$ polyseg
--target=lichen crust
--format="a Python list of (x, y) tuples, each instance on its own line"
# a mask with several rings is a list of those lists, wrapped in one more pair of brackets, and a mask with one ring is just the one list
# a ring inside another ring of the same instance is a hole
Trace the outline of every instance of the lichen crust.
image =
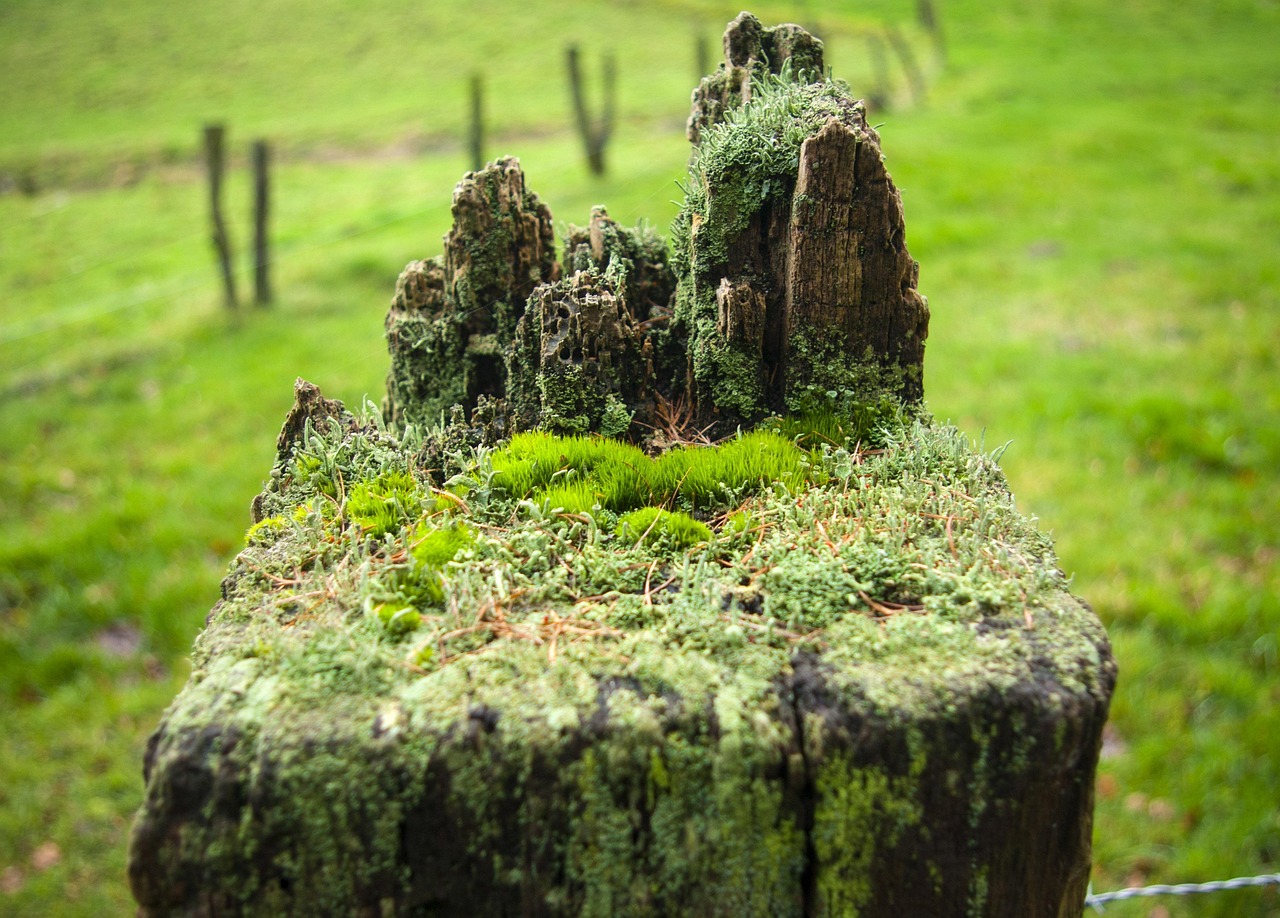
[[(147, 751), (147, 799), (133, 831), (130, 878), (143, 913), (420, 913), (436, 907), (478, 915), (884, 915), (885, 871), (918, 878), (919, 902), (957, 902), (982, 915), (988, 887), (1017, 873), (981, 840), (1037, 800), (1087, 796), (1115, 670), (1104, 632), (1090, 610), (1068, 592), (1047, 538), (1016, 510), (998, 465), (953, 430), (914, 419), (886, 429), (876, 450), (759, 430), (793, 452), (789, 475), (765, 475), (728, 461), (735, 444), (689, 449), (678, 482), (713, 462), (727, 480), (717, 496), (661, 485), (660, 461), (599, 438), (552, 438), (456, 455), (452, 467), (424, 466), (450, 431), (396, 434), (376, 414), (304, 427), (258, 503), (270, 524), (255, 526), (194, 649), (192, 679), (167, 712)], [(694, 517), (661, 545), (621, 522), (633, 506)], [(1061, 854), (1078, 857), (1080, 840), (1066, 839)]]

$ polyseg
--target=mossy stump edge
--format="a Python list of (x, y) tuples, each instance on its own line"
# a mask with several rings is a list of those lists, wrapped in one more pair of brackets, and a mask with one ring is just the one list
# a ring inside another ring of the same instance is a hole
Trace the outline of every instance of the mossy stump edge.
[(193, 652), (193, 673), (147, 745), (145, 799), (130, 836), (129, 879), (141, 915), (916, 916), (1074, 918), (1082, 914), (1090, 867), (1094, 775), (1117, 668), (1094, 612), (1069, 592), (1048, 539), (1018, 512), (998, 464), (922, 409), (927, 308), (905, 241), (901, 204), (860, 102), (824, 73), (821, 42), (795, 25), (766, 28), (744, 13), (726, 31), (724, 63), (695, 90), (688, 132), (696, 151), (671, 247), (650, 231), (619, 226), (599, 207), (555, 255), (550, 214), (508, 157), (460, 181), (444, 255), (405, 268), (385, 323), (392, 364), (383, 411), (358, 417), (301, 379), (249, 531)]

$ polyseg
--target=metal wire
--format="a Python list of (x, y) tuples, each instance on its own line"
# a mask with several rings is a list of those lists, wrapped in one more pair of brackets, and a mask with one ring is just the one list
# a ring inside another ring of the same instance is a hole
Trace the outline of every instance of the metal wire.
[(1190, 883), (1171, 885), (1157, 885), (1119, 890), (1098, 894), (1088, 893), (1084, 904), (1101, 912), (1106, 911), (1101, 907), (1104, 903), (1132, 898), (1162, 895), (1172, 895), (1181, 896), (1271, 885), (1280, 885), (1280, 873), (1248, 877), (1243, 877), (1222, 881), (1214, 881), (1196, 884)]

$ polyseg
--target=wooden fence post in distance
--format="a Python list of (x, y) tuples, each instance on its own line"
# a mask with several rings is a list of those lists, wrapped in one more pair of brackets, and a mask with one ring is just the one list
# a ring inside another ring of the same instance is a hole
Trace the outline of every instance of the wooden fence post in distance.
[(879, 33), (873, 30), (866, 34), (869, 58), (873, 73), (871, 87), (867, 95), (866, 101), (870, 109), (877, 112), (887, 110), (889, 106), (890, 94), (887, 57), (884, 39)]
[(256, 140), (252, 148), (254, 180), (254, 262), (255, 304), (260, 307), (268, 306), (273, 300), (270, 282), (270, 269), (268, 221), (269, 213), (269, 148), (266, 140)]
[(713, 66), (707, 37), (699, 25), (694, 31), (695, 54), (697, 79), (700, 80), (709, 73)]
[(895, 26), (889, 26), (884, 30), (890, 46), (898, 57), (911, 90), (913, 102), (918, 104), (923, 101), (926, 91), (926, 84), (924, 76), (911, 47), (900, 29)]
[(566, 51), (569, 81), (576, 122), (583, 141), (589, 169), (593, 175), (601, 176), (605, 174), (604, 150), (612, 133), (615, 117), (616, 61), (611, 53), (605, 53), (603, 65), (603, 85), (601, 110), (598, 118), (592, 118), (587, 108), (582, 78), (577, 45), (569, 45)]
[(484, 167), (485, 161), (483, 153), (484, 142), (483, 99), (483, 77), (479, 71), (472, 73), (470, 84), (470, 129), (468, 137), (472, 171), (478, 172)]
[(920, 24), (925, 31), (929, 33), (933, 40), (937, 61), (940, 65), (945, 66), (946, 60), (946, 42), (940, 19), (932, 0), (917, 0), (917, 17)]
[(230, 243), (221, 207), (222, 182), (224, 163), (224, 125), (211, 124), (204, 127), (204, 144), (210, 196), (210, 213), (212, 225), (212, 241), (217, 254), (224, 287), (225, 305), (234, 312), (238, 307)]

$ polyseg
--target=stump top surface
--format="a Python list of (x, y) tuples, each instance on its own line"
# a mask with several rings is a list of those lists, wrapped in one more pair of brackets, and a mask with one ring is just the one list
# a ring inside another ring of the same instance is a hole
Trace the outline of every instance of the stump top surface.
[[(795, 431), (758, 431), (717, 447), (681, 447), (655, 459), (613, 440), (527, 434), (496, 450), (454, 459), (456, 473), (440, 488), (423, 472), (423, 458), (449, 453), (450, 428), (406, 442), (317, 398), (326, 409), (317, 427), (303, 417), (299, 441), (254, 506), (257, 517), (194, 651), (192, 677), (158, 728), (147, 753), (147, 798), (131, 837), (130, 880), (145, 914), (220, 909), (352, 908), (355, 902), (434, 903), (478, 914), (507, 914), (532, 895), (536, 914), (577, 913), (583, 902), (633, 887), (620, 865), (676, 884), (649, 905), (683, 914), (827, 914), (852, 889), (867, 907), (919, 884), (865, 879), (870, 862), (926, 871), (945, 860), (950, 828), (931, 842), (914, 834), (927, 818), (973, 837), (965, 868), (928, 894), (948, 901), (983, 894), (986, 864), (1004, 864), (998, 824), (1011, 807), (1068, 827), (1041, 854), (1045, 863), (1064, 863), (1065, 902), (1087, 881), (1087, 818), (1079, 816), (1115, 674), (1104, 631), (1091, 610), (1067, 592), (1048, 539), (1017, 512), (998, 465), (952, 430), (914, 422), (889, 431), (876, 449), (794, 444)], [(655, 805), (651, 828), (606, 858), (600, 846), (647, 805)], [(690, 513), (625, 508), (641, 482), (651, 499)], [(840, 854), (876, 839), (890, 847), (867, 863)], [(642, 865), (639, 850), (669, 853), (667, 867)], [(993, 897), (988, 915), (1030, 914)], [(526, 871), (502, 866), (515, 856), (535, 858)]]
[[(333, 424), (331, 433), (313, 438), (285, 469), (268, 518), (253, 527), (195, 652), (191, 694), (211, 679), (240, 699), (234, 718), (277, 717), (286, 709), (336, 711), (444, 734), (479, 710), (516, 730), (556, 730), (590, 720), (600, 703), (602, 685), (625, 688), (637, 707), (669, 712), (717, 698), (717, 710), (767, 711), (778, 681), (802, 658), (820, 667), (831, 688), (858, 696), (881, 717), (920, 716), (965, 698), (1030, 682), (1057, 685), (1064, 694), (1096, 692), (1106, 673), (1105, 636), (1093, 613), (1068, 593), (1048, 539), (1018, 513), (996, 462), (972, 450), (954, 430), (915, 423), (874, 451), (792, 449), (789, 483), (739, 483), (737, 493), (698, 497), (690, 489), (699, 467), (684, 470), (685, 501), (702, 523), (680, 514), (624, 526), (626, 514), (601, 507), (603, 460), (582, 458), (575, 474), (569, 452), (603, 440), (545, 438), (564, 467), (549, 485), (514, 497), (501, 483), (540, 461), (500, 450), (469, 465), (447, 489), (435, 489), (408, 473), (375, 470), (404, 465), (411, 448), (374, 429)], [(342, 499), (327, 494), (326, 474), (344, 485)], [(622, 463), (655, 462), (634, 451)], [(757, 454), (767, 443), (738, 441)]]

